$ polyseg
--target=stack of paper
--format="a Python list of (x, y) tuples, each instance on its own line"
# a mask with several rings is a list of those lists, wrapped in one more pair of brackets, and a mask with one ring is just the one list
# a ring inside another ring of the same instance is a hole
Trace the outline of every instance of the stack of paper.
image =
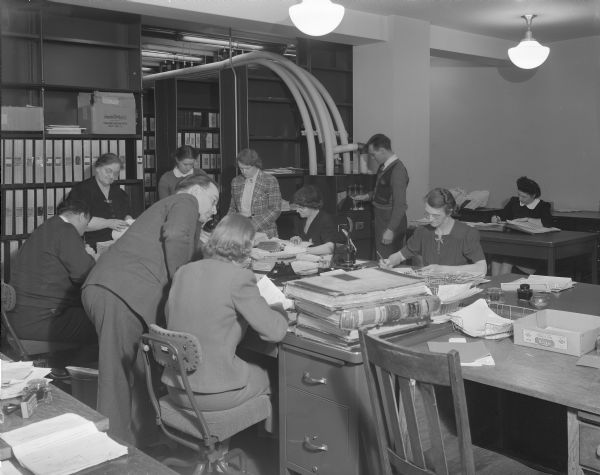
[(477, 337), (483, 337), (489, 339), (497, 339), (506, 337), (512, 335), (512, 320), (501, 317), (491, 310), (484, 299), (478, 299), (472, 304), (457, 311), (452, 314), (451, 320), (461, 331), (470, 336)]
[(559, 292), (573, 287), (574, 283), (570, 277), (561, 277), (537, 275), (531, 275), (526, 278), (521, 278), (511, 282), (505, 283), (501, 283), (502, 290), (507, 291), (515, 291), (519, 288), (521, 284), (529, 284), (532, 291), (549, 292)]

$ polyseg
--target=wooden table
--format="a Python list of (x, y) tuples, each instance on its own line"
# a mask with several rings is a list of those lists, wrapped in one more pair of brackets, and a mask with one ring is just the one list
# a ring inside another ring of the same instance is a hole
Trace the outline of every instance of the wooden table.
[(530, 258), (546, 261), (547, 265), (547, 275), (555, 276), (557, 260), (562, 259), (583, 256), (589, 256), (592, 273), (591, 277), (593, 285), (598, 283), (597, 258), (598, 260), (597, 235), (593, 233), (589, 233), (573, 231), (561, 231), (531, 235), (515, 231), (498, 232), (490, 231), (480, 231), (480, 240), (484, 253), (502, 256)]
[[(600, 373), (597, 369), (576, 365), (578, 357), (516, 345), (509, 338), (501, 341), (485, 340), (485, 344), (494, 358), (495, 367), (462, 367), (464, 381), (470, 381), (562, 405), (567, 409), (568, 466), (568, 474), (582, 474), (580, 464), (580, 448), (585, 452), (584, 457), (597, 457), (596, 469), (600, 472), (600, 458), (593, 453), (600, 448)], [(578, 283), (574, 288), (552, 295), (549, 308), (568, 311), (585, 313), (600, 316), (600, 289), (594, 285)], [(394, 342), (427, 351), (427, 341), (436, 340), (446, 341), (450, 335), (458, 336), (449, 323), (438, 326), (431, 326), (423, 331), (395, 339)], [(516, 292), (506, 292), (505, 303), (512, 305), (519, 305), (516, 298)], [(518, 276), (510, 275), (494, 279), (488, 286), (512, 280)], [(580, 440), (580, 433), (585, 433), (588, 440)]]
[[(109, 426), (108, 419), (104, 416), (60, 389), (52, 385), (52, 402), (40, 404), (36, 409), (32, 417), (24, 420), (18, 410), (6, 416), (4, 423), (0, 424), (0, 432), (6, 432), (46, 419), (68, 413), (75, 413), (93, 422), (100, 431), (107, 431)], [(175, 472), (138, 449), (122, 441), (116, 441), (128, 447), (128, 454), (121, 457), (78, 472), (79, 474), (108, 475), (119, 475), (123, 474), (134, 475), (177, 475)], [(0, 439), (0, 460), (9, 459), (12, 455), (11, 448)], [(21, 466), (14, 460), (16, 468)], [(6, 404), (9, 400), (3, 400), (2, 405)], [(23, 469), (23, 473), (30, 473)]]

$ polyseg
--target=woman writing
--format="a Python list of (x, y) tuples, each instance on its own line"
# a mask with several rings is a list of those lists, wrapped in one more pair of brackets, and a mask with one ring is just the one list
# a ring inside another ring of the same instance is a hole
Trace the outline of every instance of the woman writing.
[(379, 263), (384, 267), (388, 268), (396, 266), (405, 260), (416, 255), (422, 256), (424, 266), (423, 271), (433, 273), (470, 273), (480, 275), (485, 275), (487, 270), (486, 260), (479, 239), (479, 231), (459, 221), (454, 220), (451, 215), (456, 207), (456, 203), (452, 194), (445, 188), (434, 188), (425, 197), (425, 214), (429, 224), (418, 227), (402, 249)]
[[(538, 184), (533, 180), (525, 176), (523, 176), (517, 179), (517, 196), (511, 197), (504, 209), (492, 217), (491, 221), (496, 223), (508, 220), (524, 221), (538, 226), (551, 227), (552, 223), (551, 207), (550, 203), (540, 199), (541, 194), (541, 190)], [(492, 259), (492, 276), (507, 274), (512, 272), (513, 265), (515, 265), (523, 272), (530, 274), (535, 272), (538, 262), (532, 261), (525, 258), (513, 259), (508, 260), (503, 258), (500, 260)]]
[(321, 193), (318, 188), (312, 185), (306, 185), (296, 191), (293, 197), (293, 202), (300, 219), (294, 221), (294, 236), (290, 240), (306, 241), (310, 241), (312, 245), (306, 249), (308, 253), (317, 255), (332, 254), (336, 242), (344, 242), (344, 237), (338, 232), (337, 227), (331, 215), (323, 210), (323, 199)]
[(194, 167), (197, 153), (195, 149), (188, 145), (183, 145), (177, 149), (173, 156), (175, 167), (171, 170), (163, 174), (160, 179), (158, 185), (158, 196), (160, 200), (175, 193), (176, 185), (185, 177), (193, 175), (207, 174), (202, 170)]
[[(282, 308), (280, 312), (269, 307), (259, 292), (253, 272), (244, 267), (249, 257), (255, 233), (254, 227), (248, 218), (237, 215), (227, 215), (216, 227), (204, 248), (204, 259), (182, 266), (175, 274), (166, 307), (167, 329), (194, 334), (199, 339), (203, 353), (202, 368), (189, 375), (190, 382), (201, 410), (223, 410), (235, 407), (256, 396), (270, 393), (270, 385), (266, 369), (242, 359), (236, 355), (236, 348), (250, 325), (264, 341), (278, 342), (284, 338), (288, 325)], [(185, 392), (167, 368), (163, 376), (163, 381), (167, 386), (171, 397), (176, 404), (189, 408)]]
[(112, 241), (112, 231), (125, 231), (129, 225), (128, 221), (132, 221), (130, 200), (127, 194), (115, 181), (119, 176), (122, 165), (120, 158), (112, 153), (105, 153), (98, 158), (94, 165), (94, 176), (75, 185), (68, 196), (69, 200), (83, 201), (90, 207), (91, 217), (84, 235), (85, 240), (95, 251), (97, 242)]
[(278, 182), (276, 178), (262, 171), (262, 162), (257, 152), (251, 149), (244, 149), (237, 155), (237, 161), (241, 174), (233, 178), (231, 185), (231, 199), (228, 214), (237, 213), (249, 217), (257, 232), (265, 233), (268, 238), (277, 237), (276, 221), (281, 213), (281, 195)]

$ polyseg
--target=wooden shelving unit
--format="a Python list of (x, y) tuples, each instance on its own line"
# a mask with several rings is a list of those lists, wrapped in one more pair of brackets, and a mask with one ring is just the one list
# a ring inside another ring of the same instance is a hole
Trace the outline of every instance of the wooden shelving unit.
[(75, 183), (91, 176), (93, 162), (101, 153), (112, 152), (122, 157), (125, 167), (119, 182), (130, 194), (135, 215), (144, 210), (143, 181), (138, 179), (137, 142), (141, 140), (141, 121), (137, 122), (135, 134), (49, 134), (44, 127), (51, 124), (78, 124), (78, 94), (97, 91), (133, 93), (139, 118), (141, 109), (140, 48), (140, 16), (114, 13), (90, 8), (41, 2), (26, 2), (7, 0), (0, 11), (2, 38), (1, 60), (3, 65), (11, 66), (1, 68), (2, 106), (35, 106), (43, 109), (42, 130), (21, 130), (17, 131), (1, 130), (2, 194), (1, 247), (2, 279), (10, 280), (10, 262), (20, 245), (38, 225), (55, 214), (56, 207)]

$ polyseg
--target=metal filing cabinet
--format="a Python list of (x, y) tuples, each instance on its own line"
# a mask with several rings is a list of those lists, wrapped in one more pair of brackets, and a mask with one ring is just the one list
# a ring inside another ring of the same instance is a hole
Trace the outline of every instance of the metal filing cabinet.
[(295, 473), (306, 475), (363, 475), (381, 473), (375, 444), (376, 440), (362, 361), (360, 354), (337, 349), (291, 335), (280, 345), (279, 358), (279, 422), (280, 444), (280, 473), (284, 475)]

